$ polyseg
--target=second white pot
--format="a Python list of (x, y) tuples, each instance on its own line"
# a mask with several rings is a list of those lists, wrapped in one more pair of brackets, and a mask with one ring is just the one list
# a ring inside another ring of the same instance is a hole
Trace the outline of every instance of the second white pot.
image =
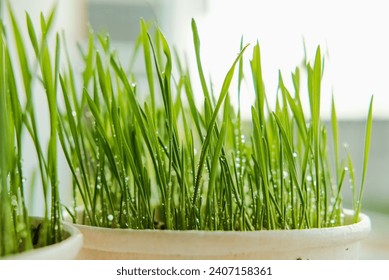
[[(69, 236), (61, 242), (55, 244), (40, 248), (35, 249), (25, 252), (13, 255), (8, 256), (4, 259), (15, 260), (74, 260), (78, 255), (83, 245), (83, 236), (79, 230), (74, 226), (70, 224), (66, 223), (63, 226), (63, 231)], [(39, 222), (39, 218), (34, 220)]]

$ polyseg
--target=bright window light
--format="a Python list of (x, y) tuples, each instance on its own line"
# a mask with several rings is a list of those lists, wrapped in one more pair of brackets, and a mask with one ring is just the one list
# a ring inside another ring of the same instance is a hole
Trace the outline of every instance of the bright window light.
[[(375, 117), (389, 117), (389, 94), (387, 84), (389, 76), (389, 34), (388, 30), (389, 22), (385, 1), (374, 0), (370, 1), (333, 1), (299, 0), (295, 1), (281, 0), (265, 1), (259, 0), (209, 0), (205, 16), (196, 18), (202, 40), (202, 55), (205, 67), (211, 74), (215, 87), (220, 87), (224, 76), (239, 49), (240, 37), (244, 35), (244, 41), (253, 45), (258, 40), (261, 47), (265, 85), (269, 96), (275, 96), (278, 82), (278, 69), (282, 71), (284, 79), (290, 83), (290, 72), (301, 62), (304, 55), (304, 41), (306, 46), (308, 59), (313, 59), (316, 48), (319, 44), (325, 57), (325, 66), (323, 82), (323, 116), (328, 116), (330, 112), (330, 104), (333, 92), (337, 106), (338, 114), (341, 118), (365, 118), (371, 94), (375, 96)], [(253, 97), (249, 85), (246, 98), (251, 101)], [(187, 41), (190, 48), (191, 34), (187, 32)], [(248, 65), (249, 51), (246, 61)]]

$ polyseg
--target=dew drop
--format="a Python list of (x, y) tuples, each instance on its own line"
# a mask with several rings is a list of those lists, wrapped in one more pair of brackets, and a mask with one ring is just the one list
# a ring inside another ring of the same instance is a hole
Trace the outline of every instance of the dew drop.
[(93, 116), (91, 112), (89, 112), (89, 111), (85, 113), (86, 118), (91, 118)]
[(26, 227), (25, 223), (19, 223), (16, 228), (16, 230), (18, 233), (23, 231), (27, 228)]
[(245, 135), (241, 135), (241, 143), (245, 144), (244, 143), (246, 142)]
[(18, 205), (17, 201), (16, 196), (12, 196), (11, 200), (11, 204), (13, 207), (17, 207)]

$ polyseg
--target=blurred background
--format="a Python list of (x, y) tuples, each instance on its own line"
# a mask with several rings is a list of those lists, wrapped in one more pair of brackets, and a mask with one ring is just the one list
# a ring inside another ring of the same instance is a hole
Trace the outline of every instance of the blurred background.
[[(373, 231), (369, 240), (364, 245), (364, 258), (389, 258), (389, 243), (385, 238), (389, 232), (389, 181), (385, 173), (389, 171), (389, 92), (388, 86), (389, 74), (389, 21), (385, 1), (375, 0), (365, 1), (353, 0), (334, 1), (300, 0), (293, 1), (283, 0), (268, 1), (264, 0), (199, 0), (195, 1), (185, 0), (11, 0), (11, 4), (20, 22), (24, 22), (26, 10), (38, 24), (40, 12), (46, 13), (57, 3), (58, 9), (54, 28), (65, 33), (71, 54), (77, 57), (76, 44), (86, 45), (89, 27), (98, 32), (109, 32), (114, 47), (124, 59), (130, 57), (139, 29), (139, 17), (154, 22), (161, 28), (170, 43), (195, 66), (192, 42), (191, 23), (192, 18), (196, 19), (202, 43), (201, 50), (204, 69), (211, 74), (215, 92), (221, 87), (222, 80), (239, 49), (240, 40), (253, 45), (258, 41), (261, 47), (264, 80), (270, 103), (274, 102), (277, 90), (278, 70), (282, 72), (287, 85), (291, 85), (290, 72), (301, 63), (305, 53), (308, 58), (313, 58), (317, 45), (321, 46), (325, 59), (322, 98), (322, 111), (325, 119), (329, 120), (332, 94), (334, 96), (340, 121), (340, 132), (341, 142), (349, 145), (355, 163), (356, 175), (362, 170), (365, 123), (370, 97), (374, 95), (374, 121), (369, 166), (363, 207), (372, 219)], [(249, 113), (254, 97), (249, 85), (242, 95), (243, 112)], [(60, 179), (62, 186), (70, 185), (69, 177), (65, 167)], [(5, 2), (2, 0), (1, 12), (6, 24), (8, 19)], [(63, 198), (70, 201), (71, 196), (66, 186), (63, 192)], [(39, 202), (34, 201), (34, 211), (39, 211)], [(136, 69), (138, 76), (144, 75), (142, 68)], [(48, 113), (43, 111), (40, 116), (44, 120)], [(345, 194), (346, 205), (350, 200)]]

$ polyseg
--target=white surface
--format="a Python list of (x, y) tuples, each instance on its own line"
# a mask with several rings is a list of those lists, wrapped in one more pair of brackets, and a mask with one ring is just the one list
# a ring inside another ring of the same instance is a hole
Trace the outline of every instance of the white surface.
[(370, 216), (372, 226), (372, 230), (370, 234), (367, 239), (362, 242), (361, 247), (361, 259), (370, 260), (389, 260), (389, 216), (381, 213), (372, 212), (368, 212), (369, 218)]

